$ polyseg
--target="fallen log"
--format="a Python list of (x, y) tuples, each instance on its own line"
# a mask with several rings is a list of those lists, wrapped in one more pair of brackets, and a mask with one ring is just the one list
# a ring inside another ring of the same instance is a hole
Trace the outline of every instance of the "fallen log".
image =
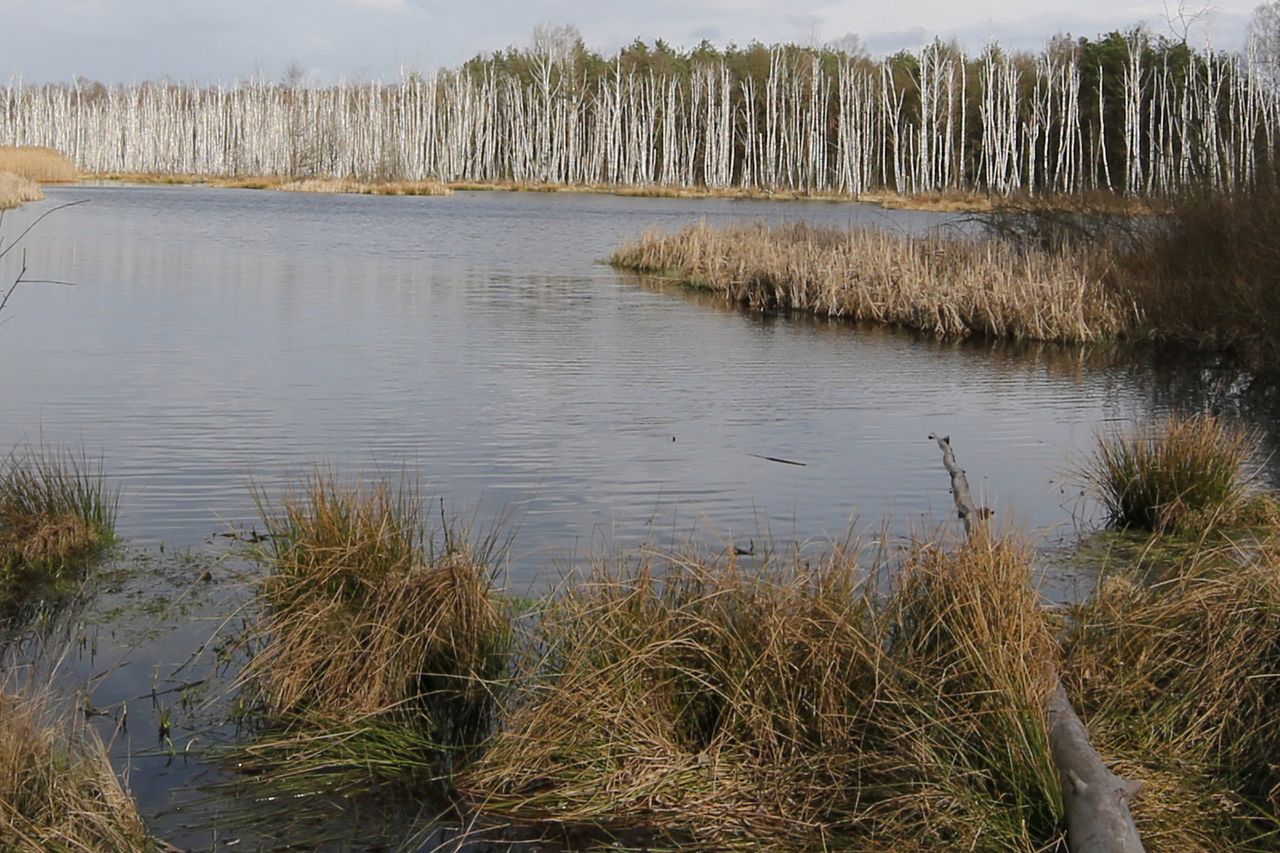
[[(1122, 779), (1111, 772), (1091, 744), (1087, 729), (1071, 705), (1055, 666), (1050, 664), (1055, 685), (1048, 707), (1050, 748), (1061, 786), (1069, 849), (1073, 853), (1144, 853), (1144, 848), (1128, 804), (1141, 790), (1141, 782)], [(949, 437), (929, 434), (942, 450), (944, 466), (950, 475), (953, 497), (967, 535), (972, 535), (993, 512), (974, 503), (965, 472), (958, 464)]]

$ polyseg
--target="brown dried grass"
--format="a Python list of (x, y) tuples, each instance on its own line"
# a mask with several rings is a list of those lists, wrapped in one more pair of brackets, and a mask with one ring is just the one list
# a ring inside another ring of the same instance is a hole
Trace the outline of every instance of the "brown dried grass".
[(306, 178), (282, 183), (273, 188), (283, 191), (340, 194), (360, 194), (406, 196), (427, 196), (451, 194), (452, 190), (443, 182), (436, 180), (412, 181), (379, 181), (371, 182), (352, 179), (322, 178)]
[(599, 565), (590, 579), (552, 603), (544, 615), (542, 675), (514, 702), (486, 753), (460, 778), (460, 787), (484, 809), (521, 818), (657, 828), (705, 847), (810, 848), (833, 842), (869, 847), (1036, 850), (1058, 842), (1059, 795), (1047, 748), (1045, 702), (1051, 688), (1053, 645), (1028, 578), (1027, 551), (1011, 543), (977, 539), (954, 554), (923, 546), (908, 558), (887, 606), (878, 606), (853, 555), (838, 553), (819, 566), (773, 563), (747, 572), (735, 563), (678, 556), (616, 568)]
[(27, 202), (42, 200), (45, 196), (37, 183), (8, 171), (0, 171), (0, 210), (16, 208)]
[(1103, 281), (1105, 258), (1085, 246), (1054, 252), (1018, 247), (1004, 240), (952, 238), (935, 234), (918, 238), (866, 228), (849, 231), (795, 224), (771, 228), (763, 225), (714, 228), (701, 224), (670, 234), (651, 233), (618, 251), (610, 261), (620, 268), (666, 275), (760, 310), (793, 310), (909, 328), (949, 338), (979, 335), (1002, 338), (1081, 342), (1115, 338), (1136, 329), (1140, 318), (1133, 306), (1117, 299)]
[(266, 558), (270, 572), (260, 587), (266, 610), (257, 631), (262, 644), (241, 677), (259, 692), (271, 717), (288, 725), (315, 717), (331, 725), (387, 718), (428, 731), (443, 746), (468, 744), (489, 724), (492, 682), (504, 673), (509, 618), (495, 597), (492, 540), (475, 544), (449, 530), (439, 551), (423, 526), (420, 498), (415, 490), (381, 483), (370, 487), (338, 483), (330, 475), (319, 475), (285, 498), (279, 510), (263, 502), (263, 514), (272, 538)]
[(1257, 446), (1259, 437), (1251, 432), (1230, 426), (1209, 414), (1167, 416), (1137, 432), (1102, 433), (1097, 437), (1093, 454), (1081, 472), (1081, 478), (1090, 485), (1114, 524), (1170, 532), (1199, 532), (1237, 524), (1248, 509), (1248, 478), (1244, 468)]
[(154, 849), (134, 802), (112, 770), (104, 745), (89, 726), (50, 721), (50, 698), (43, 694), (2, 692), (0, 696), (0, 849), (16, 851), (56, 850), (95, 853), (102, 851), (141, 851)]
[(1146, 789), (1134, 806), (1135, 817), (1151, 849), (1191, 850), (1258, 849), (1274, 845), (1280, 811), (1280, 625), (1280, 531), (1272, 529), (1261, 540), (1177, 549), (1150, 579), (1121, 574), (1103, 581), (1093, 601), (1081, 607), (1065, 639), (1065, 681), (1100, 748), (1126, 775), (1143, 781)]
[(35, 183), (71, 183), (79, 180), (79, 175), (73, 164), (63, 155), (52, 148), (28, 146), (0, 146), (0, 172), (10, 172)]

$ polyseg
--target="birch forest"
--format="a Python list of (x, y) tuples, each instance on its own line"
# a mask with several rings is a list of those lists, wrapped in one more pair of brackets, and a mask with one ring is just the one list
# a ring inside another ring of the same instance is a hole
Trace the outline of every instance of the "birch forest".
[(0, 144), (51, 146), (69, 155), (84, 172), (182, 174), (200, 176), (272, 175), (684, 188), (697, 187), (849, 194), (885, 190), (897, 192), (1070, 193), (1106, 189), (1133, 195), (1161, 195), (1194, 185), (1228, 190), (1248, 183), (1277, 152), (1280, 88), (1254, 50), (1232, 53), (1197, 49), (1136, 30), (1092, 39), (1054, 38), (1038, 54), (1006, 52), (994, 44), (975, 56), (941, 43), (875, 60), (855, 52), (787, 46), (716, 49), (705, 43), (690, 52), (636, 42), (608, 59), (586, 49), (571, 27), (536, 32), (531, 46), (476, 58), (461, 67), (427, 74), (407, 72), (397, 82), (304, 86), (296, 75), (210, 87), (157, 82), (115, 87), (89, 82), (33, 86), (14, 81), (0, 92)]

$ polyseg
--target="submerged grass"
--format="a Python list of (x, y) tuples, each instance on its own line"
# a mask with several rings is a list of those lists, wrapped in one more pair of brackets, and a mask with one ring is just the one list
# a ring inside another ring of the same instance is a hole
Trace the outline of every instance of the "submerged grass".
[[(495, 682), (506, 674), (509, 617), (495, 590), (496, 537), (475, 541), (449, 527), (433, 539), (423, 521), (421, 495), (412, 487), (344, 485), (328, 474), (318, 474), (275, 507), (263, 499), (260, 504), (271, 540), (264, 557), (269, 573), (260, 586), (265, 611), (256, 630), (259, 646), (241, 676), (259, 697), (272, 727), (256, 748), (260, 756), (272, 748), (316, 769), (359, 768), (378, 778), (404, 775), (373, 758), (387, 741), (400, 740), (405, 747), (400, 766), (443, 761), (474, 746), (492, 724)], [(316, 733), (346, 733), (330, 738)]]
[(1028, 552), (1015, 544), (982, 539), (949, 554), (933, 546), (912, 552), (886, 606), (879, 605), (853, 555), (838, 552), (818, 567), (799, 562), (744, 571), (736, 562), (679, 557), (597, 569), (591, 578), (550, 605), (543, 621), (541, 672), (511, 706), (488, 750), (462, 777), (459, 786), (482, 808), (516, 817), (573, 823), (643, 826), (686, 835), (699, 845), (793, 849), (841, 839), (870, 847), (1040, 849), (1058, 842), (1059, 796), (1047, 745), (1045, 703), (1051, 687), (1053, 642), (1028, 582)]
[(975, 336), (1077, 342), (1115, 338), (1133, 330), (1141, 319), (1131, 304), (1115, 297), (1102, 281), (1105, 260), (1086, 247), (1054, 252), (1019, 246), (1000, 239), (970, 239), (934, 235), (915, 237), (870, 229), (843, 230), (796, 224), (780, 226), (730, 226), (719, 230), (702, 224), (671, 234), (651, 233), (615, 253), (610, 262), (620, 268), (668, 275), (758, 309), (790, 309), (908, 328), (945, 337)]
[(1257, 437), (1246, 431), (1233, 428), (1209, 414), (1172, 415), (1137, 432), (1118, 432), (1099, 435), (1091, 458), (1084, 465), (1081, 476), (1092, 488), (1114, 525), (1169, 532), (1205, 530), (1238, 523), (1248, 504), (1246, 465), (1257, 443)]
[(70, 579), (85, 561), (114, 542), (114, 526), (118, 495), (106, 487), (100, 466), (66, 451), (37, 448), (16, 451), (0, 464), (0, 611), (8, 608), (34, 588)]
[(88, 726), (70, 727), (67, 723), (53, 721), (49, 713), (50, 697), (42, 693), (5, 691), (0, 693), (0, 849), (15, 851), (55, 850), (94, 853), (101, 851), (141, 851), (154, 849), (135, 804), (112, 769), (103, 744)]

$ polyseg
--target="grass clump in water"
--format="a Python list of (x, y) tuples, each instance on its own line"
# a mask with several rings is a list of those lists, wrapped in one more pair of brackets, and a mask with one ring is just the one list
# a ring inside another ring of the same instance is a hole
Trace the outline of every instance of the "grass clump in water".
[(69, 453), (40, 448), (14, 452), (0, 464), (0, 610), (21, 600), (35, 587), (53, 585), (70, 578), (85, 562), (114, 542), (114, 526), (118, 495), (107, 489), (100, 469)]
[[(261, 758), (274, 743), (297, 767), (306, 762), (315, 769), (346, 770), (382, 778), (411, 778), (435, 759), (477, 745), (492, 724), (495, 682), (506, 674), (509, 618), (494, 589), (495, 538), (475, 543), (448, 529), (439, 542), (425, 528), (418, 491), (407, 487), (345, 485), (322, 473), (285, 498), (279, 510), (260, 502), (271, 539), (264, 557), (270, 572), (260, 587), (264, 612), (256, 633), (261, 643), (242, 676), (254, 687), (274, 728), (255, 748)], [(381, 760), (398, 752), (385, 744), (399, 742), (399, 761)]]
[(1015, 544), (981, 539), (951, 553), (925, 546), (910, 554), (886, 605), (865, 584), (865, 574), (849, 554), (836, 553), (816, 568), (805, 562), (743, 570), (736, 562), (680, 556), (617, 567), (597, 566), (591, 578), (551, 604), (543, 619), (541, 671), (516, 699), (486, 753), (462, 775), (459, 786), (484, 809), (513, 816), (575, 824), (647, 827), (711, 847), (740, 846), (793, 849), (835, 841), (878, 846), (1036, 850), (1058, 842), (1060, 798), (1047, 744), (1046, 701), (1051, 690), (1053, 643), (1028, 581), (1028, 554)]
[(0, 692), (0, 850), (141, 851), (154, 849), (135, 804), (112, 769), (102, 742), (85, 726), (67, 736), (63, 725), (48, 721), (49, 698), (41, 694)]
[(1257, 443), (1254, 435), (1228, 426), (1212, 415), (1172, 416), (1139, 432), (1099, 435), (1092, 458), (1086, 463), (1082, 475), (1102, 503), (1111, 521), (1118, 526), (1169, 532), (1205, 529), (1235, 522), (1248, 505), (1244, 467)]

